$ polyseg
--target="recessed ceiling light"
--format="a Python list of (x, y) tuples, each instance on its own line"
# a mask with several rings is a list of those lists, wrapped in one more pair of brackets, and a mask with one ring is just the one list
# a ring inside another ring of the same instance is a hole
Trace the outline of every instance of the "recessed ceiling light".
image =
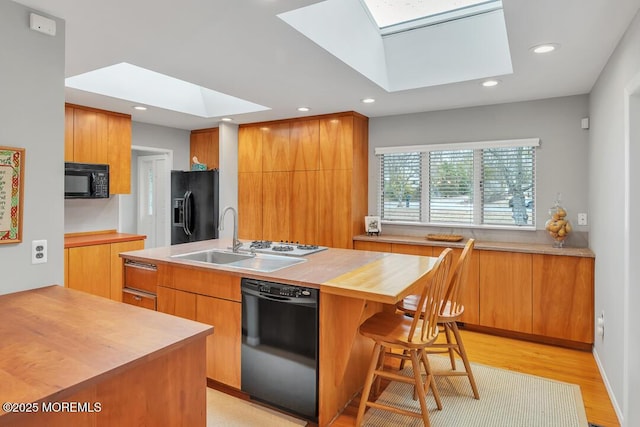
[(232, 120), (232, 119), (228, 117), (225, 117), (220, 120), (226, 122), (231, 122)]
[(310, 108), (308, 107), (298, 107), (297, 110), (301, 112), (306, 112), (310, 111)]
[(147, 110), (147, 107), (141, 106), (134, 106), (133, 109), (143, 111)]
[(499, 84), (499, 81), (497, 80), (487, 80), (483, 82), (482, 81), (482, 86), (487, 87), (493, 87)]
[(548, 53), (552, 52), (558, 48), (558, 45), (553, 43), (549, 43), (545, 44), (537, 45), (531, 48), (531, 49), (534, 53), (541, 54)]
[(375, 101), (375, 99), (373, 98), (365, 98), (361, 100), (361, 102), (366, 104), (370, 103), (374, 103)]

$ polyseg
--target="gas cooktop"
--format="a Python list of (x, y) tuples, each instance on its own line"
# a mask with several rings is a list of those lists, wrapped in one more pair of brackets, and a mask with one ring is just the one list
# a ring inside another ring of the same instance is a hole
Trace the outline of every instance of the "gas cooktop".
[(243, 243), (241, 250), (252, 252), (278, 254), (292, 256), (304, 256), (327, 249), (327, 247), (315, 245), (302, 244), (298, 242), (294, 242), (284, 241), (276, 242), (261, 240)]

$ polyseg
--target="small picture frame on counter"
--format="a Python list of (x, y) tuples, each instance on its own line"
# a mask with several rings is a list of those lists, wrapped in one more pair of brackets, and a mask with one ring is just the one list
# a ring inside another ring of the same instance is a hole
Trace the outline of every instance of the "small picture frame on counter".
[(365, 216), (365, 229), (368, 236), (374, 235), (379, 236), (381, 232), (381, 224), (379, 216)]

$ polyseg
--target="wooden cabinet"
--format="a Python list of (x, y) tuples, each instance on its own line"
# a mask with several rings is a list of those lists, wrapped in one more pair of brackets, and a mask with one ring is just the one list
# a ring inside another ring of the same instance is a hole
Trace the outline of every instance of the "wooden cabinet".
[(193, 165), (193, 157), (196, 156), (199, 162), (206, 165), (208, 169), (215, 169), (219, 168), (219, 128), (212, 128), (206, 129), (192, 131), (190, 137), (190, 165)]
[(534, 254), (533, 259), (533, 330), (534, 334), (582, 342), (593, 342), (593, 335), (594, 311), (593, 307), (594, 295), (594, 259), (577, 257), (544, 255)]
[(65, 104), (65, 161), (71, 162), (108, 164), (110, 168), (110, 194), (130, 194), (131, 144), (131, 115), (110, 112), (71, 104)]
[(238, 155), (238, 180), (239, 236), (245, 239), (289, 240), (334, 247), (353, 248), (353, 236), (364, 232), (364, 217), (367, 213), (368, 161), (367, 145), (368, 133), (368, 119), (355, 113), (344, 113), (317, 117), (244, 125), (239, 128)]
[(144, 240), (127, 241), (72, 247), (65, 249), (65, 286), (117, 301), (123, 301), (123, 282), (124, 278), (123, 267), (123, 261), (118, 255), (122, 252), (144, 249)]
[(122, 302), (144, 308), (152, 310), (156, 310), (156, 295), (125, 288), (122, 292)]
[(157, 310), (163, 312), (208, 324), (214, 326), (214, 333), (207, 338), (207, 376), (214, 380), (239, 389), (241, 385), (240, 381), (241, 321), (242, 311), (241, 307), (240, 278), (218, 272), (172, 266), (167, 266), (165, 271), (159, 275), (159, 283), (157, 297)]

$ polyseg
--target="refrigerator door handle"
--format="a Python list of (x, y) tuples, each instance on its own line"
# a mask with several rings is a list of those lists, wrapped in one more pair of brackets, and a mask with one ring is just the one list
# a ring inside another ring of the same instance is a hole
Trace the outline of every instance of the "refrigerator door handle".
[(186, 191), (184, 196), (183, 213), (184, 211), (183, 230), (187, 236), (192, 236), (192, 227), (190, 223), (191, 221), (191, 215), (192, 191)]

